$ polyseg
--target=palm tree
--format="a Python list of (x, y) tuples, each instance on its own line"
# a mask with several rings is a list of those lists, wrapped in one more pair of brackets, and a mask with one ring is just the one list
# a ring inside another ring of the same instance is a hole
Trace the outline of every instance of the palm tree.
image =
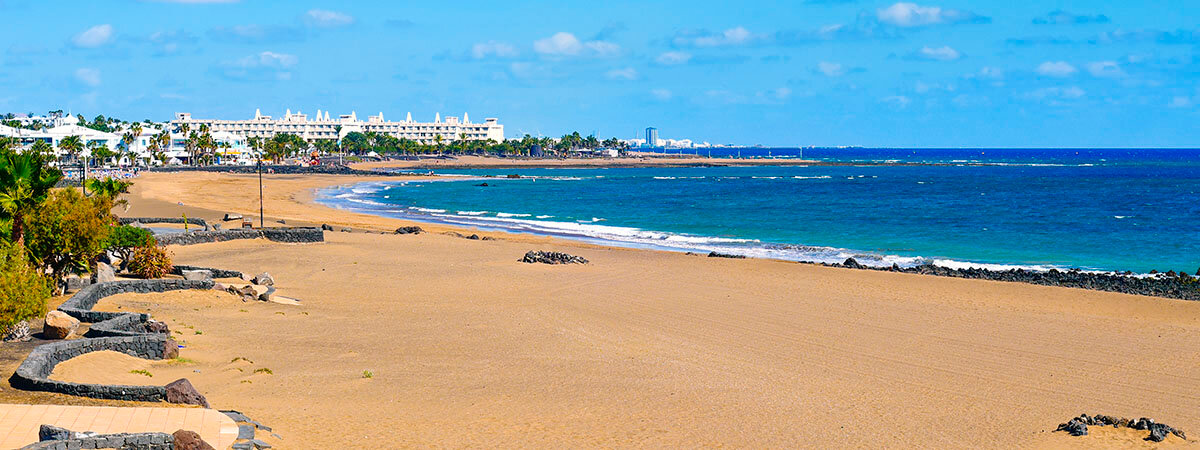
[(0, 214), (11, 219), (11, 235), (18, 246), (24, 246), (25, 216), (35, 207), (46, 199), (49, 192), (62, 177), (62, 171), (48, 167), (42, 155), (30, 152), (19, 154), (12, 152), (3, 152), (0, 156)]
[(81, 139), (78, 135), (71, 135), (73, 136), (68, 136), (59, 141), (58, 148), (66, 152), (74, 158), (78, 158), (78, 155), (82, 152), (84, 145)]

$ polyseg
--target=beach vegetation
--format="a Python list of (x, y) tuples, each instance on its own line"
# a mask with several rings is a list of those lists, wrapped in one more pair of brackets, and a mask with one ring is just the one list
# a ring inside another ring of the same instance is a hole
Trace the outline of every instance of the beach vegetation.
[(240, 357), (236, 357), (231, 360), (231, 363), (235, 363), (239, 361), (244, 361), (248, 363), (253, 364), (253, 361), (249, 360), (248, 358), (239, 356)]
[(112, 219), (110, 211), (112, 207), (111, 199), (104, 197), (85, 197), (76, 189), (62, 189), (54, 192), (29, 215), (24, 235), (26, 248), (30, 258), (37, 268), (59, 280), (71, 273), (87, 273), (91, 265), (104, 250), (104, 243), (107, 239)]
[(52, 293), (50, 280), (35, 270), (29, 263), (22, 248), (16, 244), (0, 242), (0, 333), (8, 329), (19, 322), (36, 318), (46, 313), (46, 301)]
[(362, 378), (373, 378), (373, 372), (369, 370), (364, 370), (362, 373)]
[(114, 204), (125, 204), (125, 201), (118, 198), (123, 194), (126, 194), (133, 183), (128, 181), (118, 179), (109, 177), (102, 179), (88, 179), (84, 184), (88, 191), (95, 195), (104, 196), (112, 199)]
[(134, 275), (143, 278), (160, 278), (171, 272), (172, 267), (171, 254), (165, 247), (157, 245), (150, 244), (134, 248), (130, 255), (130, 258), (126, 266), (129, 272)]
[(24, 245), (26, 222), (35, 209), (46, 200), (54, 186), (63, 177), (62, 172), (57, 169), (49, 167), (44, 155), (35, 152), (17, 153), (7, 145), (0, 146), (0, 218), (8, 223), (8, 237), (19, 245)]
[(128, 263), (134, 250), (137, 248), (149, 245), (155, 245), (155, 241), (151, 233), (147, 230), (140, 228), (127, 225), (110, 226), (110, 227), (103, 245), (104, 250), (116, 254), (120, 260), (120, 269), (123, 270), (127, 269)]
[(130, 370), (131, 375), (132, 374), (138, 374), (143, 375), (147, 377), (153, 377), (152, 373), (146, 370), (142, 369), (137, 369), (135, 370)]
[(273, 375), (273, 371), (271, 369), (267, 368), (261, 368), (253, 370), (253, 373), (263, 373), (269, 375)]
[(195, 364), (197, 361), (187, 358), (181, 357), (177, 357), (167, 361), (168, 364), (175, 365), (180, 365)]

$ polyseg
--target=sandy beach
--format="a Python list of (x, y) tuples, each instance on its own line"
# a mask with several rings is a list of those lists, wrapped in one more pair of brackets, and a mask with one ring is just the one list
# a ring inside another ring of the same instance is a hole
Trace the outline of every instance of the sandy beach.
[[(265, 176), (267, 224), (330, 224), (357, 232), (326, 232), (326, 243), (303, 245), (254, 240), (171, 248), (177, 263), (272, 273), (281, 294), (303, 300), (301, 306), (245, 302), (219, 292), (124, 294), (103, 300), (98, 308), (149, 312), (178, 332), (187, 364), (154, 363), (102, 352), (64, 363), (53, 375), (59, 380), (159, 381), (187, 375), (216, 407), (238, 409), (276, 428), (283, 448), (386, 447), (817, 447), (978, 448), (1149, 447), (1139, 433), (1099, 429), (1078, 439), (1052, 430), (1079, 413), (1150, 417), (1194, 434), (1200, 432), (1200, 303), (1072, 289), (831, 268), (768, 260), (724, 260), (666, 252), (605, 247), (537, 236), (482, 233), (497, 240), (466, 240), (445, 233), (472, 231), (420, 224), (430, 232), (418, 235), (375, 234), (411, 223), (325, 208), (312, 202), (313, 188), (366, 180), (351, 176)], [(254, 176), (205, 173), (146, 173), (136, 181), (126, 216), (180, 216), (217, 220), (226, 212), (257, 215), (257, 180)], [(551, 266), (518, 263), (521, 254), (532, 249), (564, 251), (589, 258), (589, 265)], [(1196, 446), (1172, 436), (1163, 445)]]

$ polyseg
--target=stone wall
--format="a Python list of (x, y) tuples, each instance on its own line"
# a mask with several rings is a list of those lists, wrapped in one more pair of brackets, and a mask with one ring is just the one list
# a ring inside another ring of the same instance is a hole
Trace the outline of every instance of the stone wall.
[(74, 437), (65, 439), (45, 440), (22, 447), (21, 450), (63, 450), (86, 449), (109, 449), (136, 450), (174, 450), (174, 437), (170, 434), (153, 432), (155, 433), (123, 433), (96, 435), (88, 437)]
[(211, 228), (205, 219), (195, 218), (189, 218), (185, 219), (181, 217), (176, 218), (148, 217), (124, 217), (118, 219), (120, 224), (127, 225), (136, 222), (143, 224), (168, 223), (173, 224), (182, 224), (186, 223), (190, 225), (194, 225), (203, 227), (205, 231), (209, 231)]
[(145, 359), (163, 359), (165, 347), (169, 339), (163, 334), (148, 334), (135, 336), (90, 338), (60, 341), (42, 345), (34, 349), (18, 368), (10, 380), (13, 387), (24, 390), (53, 392), (94, 398), (154, 402), (166, 400), (166, 386), (131, 386), (76, 383), (48, 379), (56, 364), (90, 352), (110, 350)]
[(170, 273), (182, 276), (184, 271), (202, 270), (209, 271), (212, 275), (213, 278), (244, 278), (244, 272), (205, 267), (182, 265), (174, 265)]
[(165, 279), (154, 279), (152, 280), (122, 280), (111, 282), (95, 284), (85, 287), (63, 303), (58, 309), (63, 312), (83, 322), (95, 323), (110, 320), (122, 315), (127, 315), (132, 313), (103, 312), (91, 310), (100, 299), (122, 293), (145, 293), (195, 289), (212, 289), (213, 281), (196, 281)]
[(290, 243), (312, 243), (324, 241), (324, 235), (322, 230), (318, 228), (309, 228), (276, 228), (254, 229), (238, 229), (169, 234), (156, 236), (157, 242), (162, 245), (192, 245), (206, 243), (220, 242), (232, 240), (265, 238), (272, 241)]

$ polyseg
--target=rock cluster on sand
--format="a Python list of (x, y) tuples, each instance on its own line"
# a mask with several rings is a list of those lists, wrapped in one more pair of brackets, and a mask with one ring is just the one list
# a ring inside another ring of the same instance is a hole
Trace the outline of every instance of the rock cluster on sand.
[(43, 335), (49, 339), (65, 339), (75, 333), (80, 325), (80, 321), (61, 311), (54, 310), (47, 313), (43, 330)]
[(22, 342), (31, 340), (31, 332), (28, 321), (23, 320), (13, 325), (6, 330), (2, 338), (2, 342)]
[(263, 272), (254, 277), (251, 282), (257, 285), (266, 286), (273, 286), (275, 283), (272, 276), (268, 272)]
[(183, 270), (182, 275), (185, 280), (196, 281), (207, 281), (212, 280), (213, 276), (211, 270), (206, 270), (201, 269), (197, 270)]
[(526, 263), (561, 264), (587, 264), (589, 261), (585, 258), (564, 253), (558, 252), (534, 251), (528, 251), (520, 261)]
[(720, 258), (741, 259), (745, 259), (747, 256), (741, 255), (721, 253), (714, 251), (706, 255), (710, 258)]
[(1162, 442), (1169, 435), (1173, 434), (1184, 440), (1188, 439), (1183, 431), (1160, 423), (1155, 423), (1154, 419), (1144, 418), (1132, 420), (1121, 417), (1102, 415), (1089, 416), (1084, 413), (1068, 422), (1059, 425), (1056, 431), (1064, 431), (1073, 436), (1084, 436), (1088, 434), (1088, 426), (1111, 426), (1115, 428), (1125, 427), (1137, 430), (1147, 430), (1151, 433), (1144, 439), (1153, 442)]
[(243, 215), (239, 214), (231, 213), (226, 213), (223, 218), (224, 221), (239, 220), (243, 218)]
[(395, 230), (393, 234), (418, 234), (424, 231), (420, 227), (416, 226), (403, 226), (405, 227), (400, 227)]

